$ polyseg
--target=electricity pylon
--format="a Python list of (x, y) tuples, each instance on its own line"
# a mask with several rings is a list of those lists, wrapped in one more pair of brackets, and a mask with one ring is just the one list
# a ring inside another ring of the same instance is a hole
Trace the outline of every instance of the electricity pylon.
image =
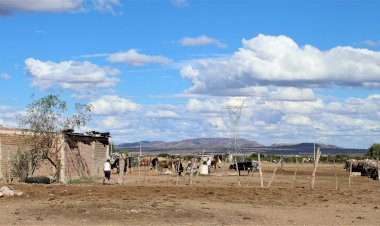
[(232, 143), (228, 149), (229, 154), (231, 157), (231, 151), (235, 154), (240, 152), (239, 133), (239, 124), (241, 116), (242, 110), (244, 107), (244, 100), (241, 105), (229, 106), (225, 108), (228, 112), (230, 124), (230, 131), (231, 135)]

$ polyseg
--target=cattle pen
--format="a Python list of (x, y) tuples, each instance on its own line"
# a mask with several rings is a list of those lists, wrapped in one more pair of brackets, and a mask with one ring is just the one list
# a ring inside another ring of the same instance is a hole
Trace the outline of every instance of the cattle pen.
[[(119, 175), (113, 172), (110, 185), (102, 185), (100, 177), (89, 184), (45, 185), (30, 185), (14, 182), (7, 185), (26, 193), (21, 197), (8, 197), (1, 200), (0, 210), (4, 214), (0, 224), (8, 225), (14, 223), (22, 225), (28, 224), (49, 225), (76, 225), (80, 224), (105, 225), (123, 225), (127, 222), (132, 225), (279, 225), (376, 225), (379, 220), (380, 197), (379, 192), (380, 185), (377, 181), (364, 177), (352, 177), (350, 189), (348, 173), (344, 168), (344, 164), (320, 163), (316, 171), (314, 189), (311, 189), (310, 184), (314, 168), (314, 163), (288, 163), (282, 164), (262, 161), (263, 188), (262, 188), (258, 170), (248, 176), (246, 171), (241, 173), (238, 185), (236, 171), (229, 169), (228, 164), (213, 168), (210, 175), (193, 174), (193, 183), (189, 185), (189, 175), (184, 172), (179, 176), (174, 172), (163, 171), (157, 172), (149, 165), (137, 167), (133, 165), (123, 176), (123, 183), (119, 185)], [(268, 189), (268, 185), (276, 168), (276, 174)], [(186, 166), (187, 160), (182, 165)]]

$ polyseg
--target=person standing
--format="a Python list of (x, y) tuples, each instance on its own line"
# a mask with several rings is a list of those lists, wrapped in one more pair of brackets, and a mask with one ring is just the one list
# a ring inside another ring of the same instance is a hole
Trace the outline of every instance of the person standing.
[(211, 162), (210, 158), (208, 158), (206, 164), (207, 162), (208, 171), (208, 175), (210, 175), (211, 171)]
[(111, 167), (110, 161), (108, 158), (107, 160), (104, 164), (104, 175), (103, 184), (105, 184), (105, 181), (107, 178), (108, 182), (109, 183), (110, 183)]

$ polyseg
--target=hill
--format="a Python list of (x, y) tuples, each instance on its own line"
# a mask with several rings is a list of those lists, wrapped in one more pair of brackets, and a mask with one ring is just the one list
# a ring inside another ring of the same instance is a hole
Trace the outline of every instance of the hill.
[[(141, 148), (145, 151), (153, 152), (156, 151), (161, 151), (165, 152), (174, 151), (198, 151), (203, 149), (217, 151), (223, 151), (228, 149), (228, 147), (232, 147), (232, 139), (228, 138), (196, 138), (194, 139), (190, 139), (179, 141), (168, 142), (160, 141), (151, 141), (153, 142), (145, 141), (141, 141)], [(264, 147), (263, 145), (257, 142), (244, 139), (239, 139), (239, 142), (242, 148), (249, 148)], [(116, 145), (117, 149), (128, 149), (132, 151), (136, 151), (140, 149), (140, 142), (136, 142), (134, 143), (127, 143)]]

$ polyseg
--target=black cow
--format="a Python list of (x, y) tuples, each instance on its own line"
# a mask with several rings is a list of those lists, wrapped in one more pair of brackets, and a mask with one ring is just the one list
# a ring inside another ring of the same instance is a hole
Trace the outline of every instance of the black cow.
[(238, 168), (238, 173), (240, 177), (240, 171), (245, 170), (249, 171), (248, 172), (247, 176), (248, 174), (249, 176), (250, 171), (253, 175), (253, 171), (257, 169), (258, 167), (258, 163), (256, 162), (240, 162), (233, 164), (230, 165), (230, 169), (236, 170), (236, 164), (237, 164)]
[[(131, 169), (131, 159), (132, 158), (129, 157), (125, 158), (124, 167), (124, 173), (128, 172), (127, 171), (127, 164), (129, 169), (130, 167)], [(117, 170), (117, 174), (119, 174), (119, 159), (116, 159), (112, 165), (111, 163), (111, 169), (112, 169), (116, 168)]]

